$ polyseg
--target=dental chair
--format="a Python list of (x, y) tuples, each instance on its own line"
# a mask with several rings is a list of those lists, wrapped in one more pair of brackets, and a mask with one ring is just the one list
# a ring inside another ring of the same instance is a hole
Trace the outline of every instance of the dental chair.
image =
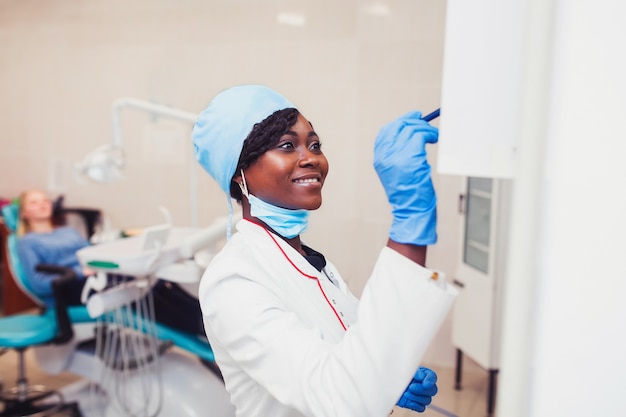
[[(0, 347), (9, 350), (15, 350), (18, 355), (18, 378), (16, 386), (0, 393), (0, 403), (5, 404), (0, 416), (24, 416), (34, 414), (41, 416), (51, 415), (62, 410), (66, 406), (75, 407), (74, 403), (68, 404), (64, 402), (62, 394), (57, 390), (48, 389), (40, 385), (30, 385), (26, 376), (25, 353), (27, 349), (56, 345), (65, 345), (74, 338), (73, 322), (93, 321), (88, 315), (84, 306), (66, 307), (64, 286), (70, 281), (77, 278), (72, 270), (52, 265), (37, 265), (38, 271), (59, 275), (51, 287), (56, 301), (54, 310), (46, 309), (44, 302), (36, 297), (24, 277), (21, 263), (17, 254), (17, 237), (15, 233), (18, 220), (18, 206), (12, 203), (2, 207), (0, 219), (1, 258), (3, 285), (3, 316), (0, 320)], [(74, 208), (65, 210), (61, 207), (62, 197), (54, 202), (55, 222), (67, 213), (80, 218), (75, 224), (81, 224), (89, 234), (93, 234), (100, 217), (100, 210)]]
[[(17, 203), (11, 203), (2, 207), (0, 211), (0, 237), (2, 241), (0, 258), (2, 266), (3, 288), (3, 315), (9, 315), (31, 309), (44, 309), (46, 304), (34, 293), (27, 280), (17, 253), (17, 237), (16, 233), (19, 217), (19, 209)], [(86, 208), (63, 207), (63, 195), (53, 201), (53, 222), (58, 223), (65, 223), (76, 228), (87, 240), (93, 235), (101, 222), (101, 210)], [(70, 320), (74, 322), (89, 320), (84, 307), (80, 306), (69, 307)]]
[(6, 349), (14, 349), (18, 355), (18, 376), (16, 386), (10, 389), (0, 392), (0, 402), (3, 406), (0, 416), (49, 416), (60, 411), (67, 405), (72, 407), (76, 404), (66, 404), (60, 392), (40, 385), (30, 385), (26, 376), (25, 356), (26, 349), (49, 344), (62, 344), (67, 342), (73, 337), (72, 330), (64, 299), (64, 286), (70, 281), (76, 279), (74, 272), (70, 269), (63, 270), (43, 265), (37, 268), (43, 272), (49, 272), (62, 273), (53, 283), (53, 292), (57, 301), (55, 310), (43, 311), (39, 313), (22, 313), (0, 318), (0, 347)]
[[(5, 289), (3, 302), (4, 314), (8, 315), (32, 308), (44, 309), (44, 302), (36, 296), (25, 277), (17, 252), (17, 239), (16, 232), (19, 214), (17, 204), (13, 203), (2, 207), (0, 219), (0, 237), (3, 242), (2, 264)], [(221, 377), (219, 369), (215, 363), (212, 350), (207, 340), (156, 322), (159, 338), (172, 341), (175, 345), (187, 351), (201, 359), (202, 363), (217, 375)], [(68, 207), (63, 207), (63, 195), (54, 201), (54, 217), (58, 222), (64, 216), (65, 222), (76, 228), (88, 239), (92, 237), (97, 230), (102, 220), (101, 211), (96, 209)], [(68, 313), (71, 323), (88, 323), (93, 322), (95, 318), (90, 317), (85, 306), (69, 306)]]
[[(136, 415), (137, 402), (133, 397), (142, 402), (141, 392), (146, 390), (146, 384), (161, 397), (149, 412), (142, 410), (141, 414), (147, 416), (157, 413), (161, 416), (194, 416), (206, 415), (207, 410), (212, 410), (215, 416), (231, 417), (234, 413), (207, 339), (153, 321), (148, 325), (142, 324), (129, 333), (145, 332), (145, 337), (132, 339), (132, 343), (156, 346), (151, 354), (135, 360), (104, 360), (102, 356), (102, 346), (110, 342), (97, 343), (97, 335), (104, 333), (98, 325), (98, 319), (110, 315), (109, 310), (94, 309), (93, 305), (101, 305), (108, 293), (94, 294), (85, 306), (72, 306), (66, 310), (72, 330), (72, 338), (62, 344), (37, 346), (34, 350), (39, 367), (48, 374), (70, 372), (82, 377), (82, 381), (67, 388), (64, 392), (65, 398), (79, 402), (83, 410), (105, 416)], [(200, 247), (192, 232), (185, 231), (184, 236), (192, 239), (181, 248), (170, 248), (158, 260), (148, 251), (141, 253), (156, 261), (154, 270), (157, 277), (169, 279), (180, 275), (181, 271), (190, 269), (189, 259)], [(28, 288), (17, 256), (15, 231), (17, 207), (4, 206), (2, 210), (0, 229), (4, 227), (7, 237), (5, 241), (6, 265), (20, 288), (37, 304), (44, 305)], [(103, 405), (101, 401), (93, 401), (93, 391), (117, 394), (121, 385), (126, 386), (126, 399), (114, 398)], [(95, 250), (98, 257), (107, 244), (99, 244), (85, 249), (88, 255)], [(126, 238), (113, 245), (131, 245), (140, 238)], [(100, 272), (126, 273), (134, 271), (114, 270), (100, 268)], [(128, 364), (134, 361), (146, 368), (141, 372)], [(111, 334), (124, 335), (130, 331), (113, 328)], [(117, 350), (127, 350), (117, 335)], [(106, 381), (98, 380), (95, 374), (108, 376)], [(219, 224), (215, 230), (225, 230), (225, 225)], [(88, 265), (98, 270), (97, 265)]]

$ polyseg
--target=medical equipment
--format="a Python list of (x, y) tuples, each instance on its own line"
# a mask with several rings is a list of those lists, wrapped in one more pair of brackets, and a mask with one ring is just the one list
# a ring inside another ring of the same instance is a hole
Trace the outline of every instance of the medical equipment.
[[(120, 114), (123, 109), (130, 108), (145, 111), (154, 116), (162, 116), (191, 124), (195, 123), (197, 115), (186, 111), (134, 98), (123, 97), (115, 100), (112, 106), (112, 123), (113, 135), (110, 143), (100, 146), (86, 155), (81, 162), (74, 164), (74, 173), (77, 180), (82, 183), (86, 179), (99, 183), (109, 183), (114, 182), (122, 178), (122, 171), (127, 163), (124, 152), (120, 119)], [(190, 225), (195, 227), (197, 223), (197, 209), (198, 205), (197, 196), (197, 170), (193, 167), (189, 170), (190, 180), (189, 206), (190, 212)]]
[(263, 222), (275, 231), (275, 232), (288, 239), (294, 238), (307, 230), (310, 213), (310, 211), (305, 209), (288, 209), (270, 204), (249, 193), (247, 197), (250, 204), (250, 209), (251, 215)]
[[(169, 327), (150, 319), (150, 305), (135, 302), (148, 291), (155, 277), (191, 284), (199, 280), (202, 270), (192, 259), (201, 258), (204, 264), (217, 250), (217, 246), (225, 237), (226, 219), (218, 219), (205, 229), (175, 228), (164, 234), (165, 225), (149, 228), (154, 233), (109, 243), (111, 248), (120, 244), (126, 251), (115, 250), (121, 257), (104, 257), (105, 253), (99, 245), (92, 246), (99, 260), (120, 264), (125, 267), (119, 271), (135, 272), (139, 275), (152, 274), (132, 281), (122, 281), (89, 298), (88, 306), (73, 306), (67, 309), (73, 337), (61, 344), (34, 348), (35, 357), (40, 368), (49, 375), (68, 372), (81, 377), (79, 381), (59, 389), (67, 402), (78, 402), (85, 417), (132, 415), (150, 416), (160, 410), (159, 416), (205, 416), (207, 412), (219, 417), (231, 417), (234, 412), (214, 361), (213, 351), (205, 338)], [(13, 250), (10, 267), (19, 269), (17, 253)], [(128, 249), (139, 248), (136, 263)], [(3, 218), (8, 220), (5, 214), (13, 214), (13, 210), (3, 210)], [(98, 344), (95, 334), (106, 337)], [(111, 307), (122, 307), (111, 312)]]
[(151, 114), (164, 116), (191, 123), (195, 123), (197, 115), (181, 110), (133, 98), (120, 98), (115, 100), (112, 106), (112, 116), (113, 134), (111, 143), (97, 148), (86, 156), (83, 161), (75, 165), (75, 170), (76, 174), (83, 175), (92, 180), (98, 182), (110, 182), (118, 180), (121, 176), (121, 171), (126, 164), (123, 149), (122, 134), (119, 115), (121, 110), (125, 108), (133, 108), (147, 111)]
[[(178, 415), (200, 416), (209, 411), (214, 415), (227, 417), (234, 414), (229, 398), (221, 381), (211, 370), (201, 366), (187, 355), (171, 350), (171, 346), (181, 347), (189, 352), (190, 345), (184, 343), (193, 335), (177, 335), (173, 329), (168, 329), (153, 320), (154, 313), (148, 293), (155, 278), (174, 280), (178, 282), (197, 282), (201, 277), (202, 269), (188, 258), (224, 238), (227, 219), (221, 218), (205, 229), (183, 228), (160, 225), (149, 228), (141, 235), (85, 248), (76, 253), (82, 264), (103, 273), (136, 277), (131, 281), (124, 281), (89, 297), (86, 309), (92, 318), (99, 317), (95, 367), (91, 374), (84, 376), (97, 384), (98, 390), (95, 395), (93, 390), (83, 391), (78, 397), (83, 399), (82, 407), (94, 413), (107, 416), (124, 415), (144, 417)], [(102, 401), (102, 392), (106, 393), (106, 401)]]

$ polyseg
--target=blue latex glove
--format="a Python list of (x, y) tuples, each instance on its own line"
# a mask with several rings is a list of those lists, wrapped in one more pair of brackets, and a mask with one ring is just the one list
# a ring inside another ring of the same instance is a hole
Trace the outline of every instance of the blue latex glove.
[(391, 205), (394, 218), (390, 231), (390, 237), (394, 242), (421, 245), (428, 245), (437, 242), (436, 223), (436, 197), (431, 178), (431, 169), (426, 157), (425, 143), (437, 143), (439, 130), (421, 119), (422, 115), (420, 111), (412, 111), (382, 127), (376, 139), (374, 150), (374, 166)]
[(425, 367), (420, 367), (397, 403), (397, 406), (410, 409), (417, 412), (421, 412), (425, 411), (427, 405), (431, 403), (433, 396), (437, 393), (438, 389), (436, 384), (437, 380), (437, 376), (435, 372)]

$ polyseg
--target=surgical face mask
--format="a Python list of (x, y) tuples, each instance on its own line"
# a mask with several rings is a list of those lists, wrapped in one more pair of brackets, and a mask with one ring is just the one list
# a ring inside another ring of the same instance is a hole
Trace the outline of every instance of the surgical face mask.
[(251, 207), (251, 215), (261, 220), (270, 227), (277, 233), (286, 238), (291, 239), (303, 233), (308, 228), (309, 210), (303, 209), (292, 210), (272, 205), (260, 199), (248, 192), (243, 171), (241, 171), (242, 179), (243, 184), (239, 184), (242, 192), (248, 199)]

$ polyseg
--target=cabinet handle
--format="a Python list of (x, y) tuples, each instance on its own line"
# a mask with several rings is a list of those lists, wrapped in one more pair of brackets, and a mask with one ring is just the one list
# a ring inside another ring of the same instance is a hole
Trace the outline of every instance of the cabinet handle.
[(460, 288), (464, 288), (465, 286), (465, 284), (455, 279), (453, 280), (453, 284), (459, 287)]
[(458, 210), (459, 214), (464, 214), (465, 212), (465, 195), (463, 194), (459, 194), (458, 205)]

